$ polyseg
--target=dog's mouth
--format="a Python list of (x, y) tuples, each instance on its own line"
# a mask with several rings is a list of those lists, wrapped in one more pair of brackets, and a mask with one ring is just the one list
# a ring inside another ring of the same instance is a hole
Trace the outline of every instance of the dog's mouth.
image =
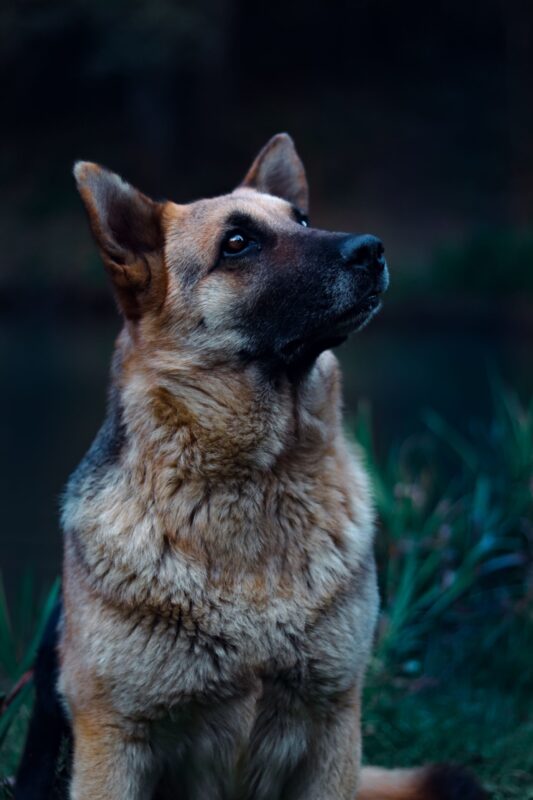
[(346, 329), (346, 335), (352, 332), (359, 330), (370, 321), (370, 320), (380, 309), (382, 304), (381, 299), (378, 293), (373, 293), (366, 297), (360, 302), (332, 321), (332, 327), (339, 331)]
[(288, 360), (293, 360), (302, 355), (318, 354), (324, 350), (337, 346), (345, 341), (349, 334), (361, 330), (380, 309), (382, 304), (381, 299), (378, 293), (374, 293), (367, 296), (361, 301), (338, 316), (332, 319), (314, 331), (303, 336), (291, 340), (282, 347), (282, 355)]

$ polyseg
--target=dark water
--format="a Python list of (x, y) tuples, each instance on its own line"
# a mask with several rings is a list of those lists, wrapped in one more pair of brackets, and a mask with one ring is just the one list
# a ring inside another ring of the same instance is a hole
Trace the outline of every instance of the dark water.
[[(34, 319), (18, 320), (12, 317), (0, 323), (0, 362), (4, 368), (0, 398), (0, 496), (2, 512), (0, 564), (10, 594), (26, 570), (31, 569), (40, 585), (51, 579), (59, 572), (61, 547), (58, 526), (59, 497), (65, 481), (89, 445), (103, 416), (109, 357), (119, 323), (106, 318), (74, 320)], [(372, 405), (377, 441), (383, 449), (394, 440), (422, 428), (421, 411), (433, 408), (458, 425), (473, 417), (486, 416), (491, 408), (486, 364), (494, 365), (511, 385), (530, 392), (533, 376), (531, 353), (533, 336), (506, 329), (496, 322), (436, 325), (427, 319), (417, 324), (408, 315), (398, 319), (387, 313), (338, 351), (344, 368), (347, 416), (353, 415), (361, 398), (368, 399)]]

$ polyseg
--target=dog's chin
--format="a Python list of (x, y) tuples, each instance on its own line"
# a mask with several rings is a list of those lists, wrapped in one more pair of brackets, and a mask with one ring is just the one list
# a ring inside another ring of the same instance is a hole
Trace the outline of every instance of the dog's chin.
[(375, 293), (367, 296), (364, 300), (349, 309), (333, 320), (332, 325), (335, 332), (345, 337), (364, 328), (381, 308), (382, 302), (379, 294)]
[(368, 296), (362, 301), (324, 323), (307, 335), (294, 339), (285, 344), (282, 349), (282, 356), (288, 365), (310, 364), (323, 351), (337, 346), (343, 343), (351, 333), (356, 332), (364, 328), (380, 309), (382, 304), (378, 294), (373, 294)]

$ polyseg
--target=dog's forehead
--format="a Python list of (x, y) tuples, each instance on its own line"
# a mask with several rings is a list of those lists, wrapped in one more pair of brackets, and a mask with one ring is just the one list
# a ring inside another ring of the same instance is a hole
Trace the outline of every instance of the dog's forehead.
[(289, 221), (294, 222), (294, 211), (292, 205), (287, 201), (281, 198), (244, 187), (239, 187), (231, 193), (213, 198), (202, 199), (182, 206), (175, 206), (169, 220), (172, 227), (180, 228), (184, 222), (195, 226), (198, 232), (206, 227), (214, 231), (216, 227), (224, 224), (226, 220), (238, 214), (245, 215), (262, 222), (274, 228), (283, 226)]

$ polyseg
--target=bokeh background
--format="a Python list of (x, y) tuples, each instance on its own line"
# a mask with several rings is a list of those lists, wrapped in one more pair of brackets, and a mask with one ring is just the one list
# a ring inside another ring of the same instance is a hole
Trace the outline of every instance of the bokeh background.
[(349, 412), (362, 396), (372, 401), (380, 445), (414, 430), (425, 407), (434, 408), (455, 420), (488, 413), (487, 362), (495, 365), (512, 385), (527, 391), (533, 383), (533, 101), (532, 7), (529, 2), (421, 2), (272, 0), (267, 4), (230, 0), (5, 1), (0, 12), (0, 81), (2, 97), (0, 323), (0, 349), (4, 375), (0, 400), (1, 450), (2, 561), (9, 584), (17, 580), (32, 554), (34, 568), (45, 577), (56, 573), (59, 565), (58, 497), (67, 476), (86, 449), (102, 417), (110, 351), (119, 323), (70, 173), (77, 157), (104, 163), (153, 196), (184, 201), (229, 190), (238, 182), (258, 148), (276, 131), (289, 130), (308, 168), (312, 197), (312, 223), (320, 227), (375, 233), (385, 241), (393, 279), (382, 317), (342, 351)]
[[(78, 157), (104, 163), (151, 195), (184, 201), (229, 190), (241, 179), (256, 151), (277, 131), (289, 130), (309, 171), (312, 223), (321, 227), (378, 234), (385, 242), (392, 279), (384, 310), (369, 328), (340, 350), (345, 376), (347, 419), (370, 442), (376, 463), (386, 464), (432, 432), (476, 473), (483, 470), (471, 439), (481, 428), (501, 431), (491, 453), (502, 453), (514, 426), (525, 423), (525, 448), (531, 445), (530, 417), (524, 416), (533, 388), (533, 8), (529, 0), (448, 0), (444, 2), (377, 0), (271, 0), (266, 4), (235, 0), (92, 0), (4, 0), (0, 12), (0, 80), (2, 103), (0, 174), (0, 358), (3, 376), (0, 397), (0, 449), (1, 565), (8, 596), (15, 598), (30, 568), (36, 587), (45, 586), (60, 570), (59, 496), (66, 479), (87, 448), (103, 416), (109, 356), (119, 323), (70, 173)], [(502, 486), (521, 484), (525, 498), (517, 541), (505, 554), (522, 566), (530, 553), (529, 460), (524, 473), (504, 472)], [(391, 497), (418, 502), (410, 481), (391, 478)], [(509, 387), (506, 423), (494, 411), (496, 384)], [(465, 468), (442, 451), (450, 483)], [(523, 572), (509, 579), (521, 585), (521, 603), (528, 605)], [(473, 509), (475, 486), (462, 512)]]

